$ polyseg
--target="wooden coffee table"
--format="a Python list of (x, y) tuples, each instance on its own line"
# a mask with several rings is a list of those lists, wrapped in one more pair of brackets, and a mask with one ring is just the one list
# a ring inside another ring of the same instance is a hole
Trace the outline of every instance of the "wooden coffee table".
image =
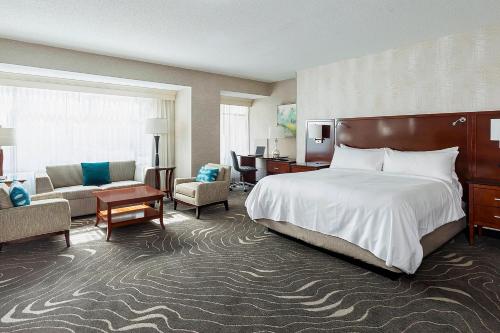
[[(101, 220), (107, 222), (107, 232), (106, 241), (109, 241), (111, 234), (113, 228), (119, 227), (142, 222), (149, 221), (153, 219), (159, 218), (162, 229), (165, 229), (163, 222), (163, 198), (165, 193), (148, 186), (140, 186), (135, 187), (98, 191), (92, 193), (97, 198), (96, 215), (96, 227)], [(150, 206), (151, 201), (159, 201), (159, 210)], [(101, 203), (107, 205), (107, 210), (101, 210)]]

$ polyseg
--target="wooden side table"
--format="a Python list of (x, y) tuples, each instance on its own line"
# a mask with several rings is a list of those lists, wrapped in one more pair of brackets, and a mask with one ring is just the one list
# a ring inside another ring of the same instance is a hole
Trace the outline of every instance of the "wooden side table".
[(3, 183), (7, 185), (9, 187), (10, 187), (12, 183), (16, 181), (22, 184), (27, 181), (24, 179), (14, 179), (16, 180), (10, 179), (3, 179), (5, 180), (0, 180), (0, 184)]
[(164, 192), (169, 199), (173, 201), (173, 182), (174, 178), (173, 175), (175, 168), (176, 167), (156, 167), (155, 169), (154, 167), (155, 173), (155, 185), (156, 189), (161, 190), (161, 172), (164, 171), (166, 172), (165, 177), (165, 190)]
[(477, 225), (478, 235), (482, 236), (482, 226), (490, 228), (500, 229), (500, 182), (496, 181), (480, 180), (474, 180), (469, 182), (469, 222), (469, 241), (471, 245), (474, 243), (474, 226)]
[(292, 173), (297, 172), (303, 172), (320, 170), (321, 169), (330, 167), (330, 163), (326, 162), (306, 162), (304, 163), (297, 163), (292, 165), (291, 167), (291, 171)]

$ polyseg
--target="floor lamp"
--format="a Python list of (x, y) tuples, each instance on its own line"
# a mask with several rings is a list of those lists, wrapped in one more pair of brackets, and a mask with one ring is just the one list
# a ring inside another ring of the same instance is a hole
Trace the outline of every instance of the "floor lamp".
[(0, 127), (0, 178), (4, 179), (3, 174), (3, 161), (4, 159), (2, 147), (5, 146), (15, 146), (15, 130), (12, 128), (4, 128)]
[(158, 168), (159, 166), (159, 140), (161, 134), (167, 134), (168, 128), (168, 123), (166, 118), (151, 118), (146, 120), (146, 134), (153, 134), (155, 142), (155, 167)]

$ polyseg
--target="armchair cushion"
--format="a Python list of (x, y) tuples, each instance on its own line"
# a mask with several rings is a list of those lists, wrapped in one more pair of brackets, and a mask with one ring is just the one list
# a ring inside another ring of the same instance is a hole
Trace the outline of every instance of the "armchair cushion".
[(206, 166), (202, 166), (204, 167), (201, 167), (196, 178), (197, 183), (198, 182), (212, 182), (216, 180), (219, 173), (219, 169), (217, 168), (211, 168)]
[(6, 184), (1, 183), (0, 186), (0, 209), (6, 209), (14, 207), (10, 198), (9, 189)]
[(36, 194), (31, 196), (32, 202), (41, 200), (54, 199), (63, 199), (63, 197), (62, 193), (58, 192), (49, 192), (51, 193), (46, 193)]
[(9, 192), (12, 203), (15, 207), (27, 206), (30, 205), (31, 201), (30, 195), (28, 191), (23, 187), (21, 183), (17, 182), (13, 182), (10, 187)]
[(197, 190), (202, 183), (203, 182), (190, 182), (188, 183), (183, 183), (176, 186), (175, 192), (178, 193), (194, 198)]

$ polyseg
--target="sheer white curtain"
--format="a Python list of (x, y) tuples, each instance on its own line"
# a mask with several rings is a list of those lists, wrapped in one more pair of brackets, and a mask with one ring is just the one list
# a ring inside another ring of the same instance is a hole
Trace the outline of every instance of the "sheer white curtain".
[(6, 154), (4, 164), (5, 174), (16, 173), (23, 177), (29, 177), (35, 172), (44, 170), (47, 165), (78, 163), (85, 161), (99, 161), (134, 160), (141, 165), (151, 165), (153, 159), (152, 136), (144, 133), (144, 125), (145, 119), (165, 114), (174, 106), (172, 102), (151, 98), (122, 96), (6, 86), (0, 86), (0, 126), (16, 128), (16, 148), (5, 147)]
[(239, 154), (243, 155), (249, 153), (249, 108), (245, 106), (241, 106), (221, 104), (220, 109), (220, 163), (228, 165), (232, 165), (232, 162), (230, 152), (232, 150)]

